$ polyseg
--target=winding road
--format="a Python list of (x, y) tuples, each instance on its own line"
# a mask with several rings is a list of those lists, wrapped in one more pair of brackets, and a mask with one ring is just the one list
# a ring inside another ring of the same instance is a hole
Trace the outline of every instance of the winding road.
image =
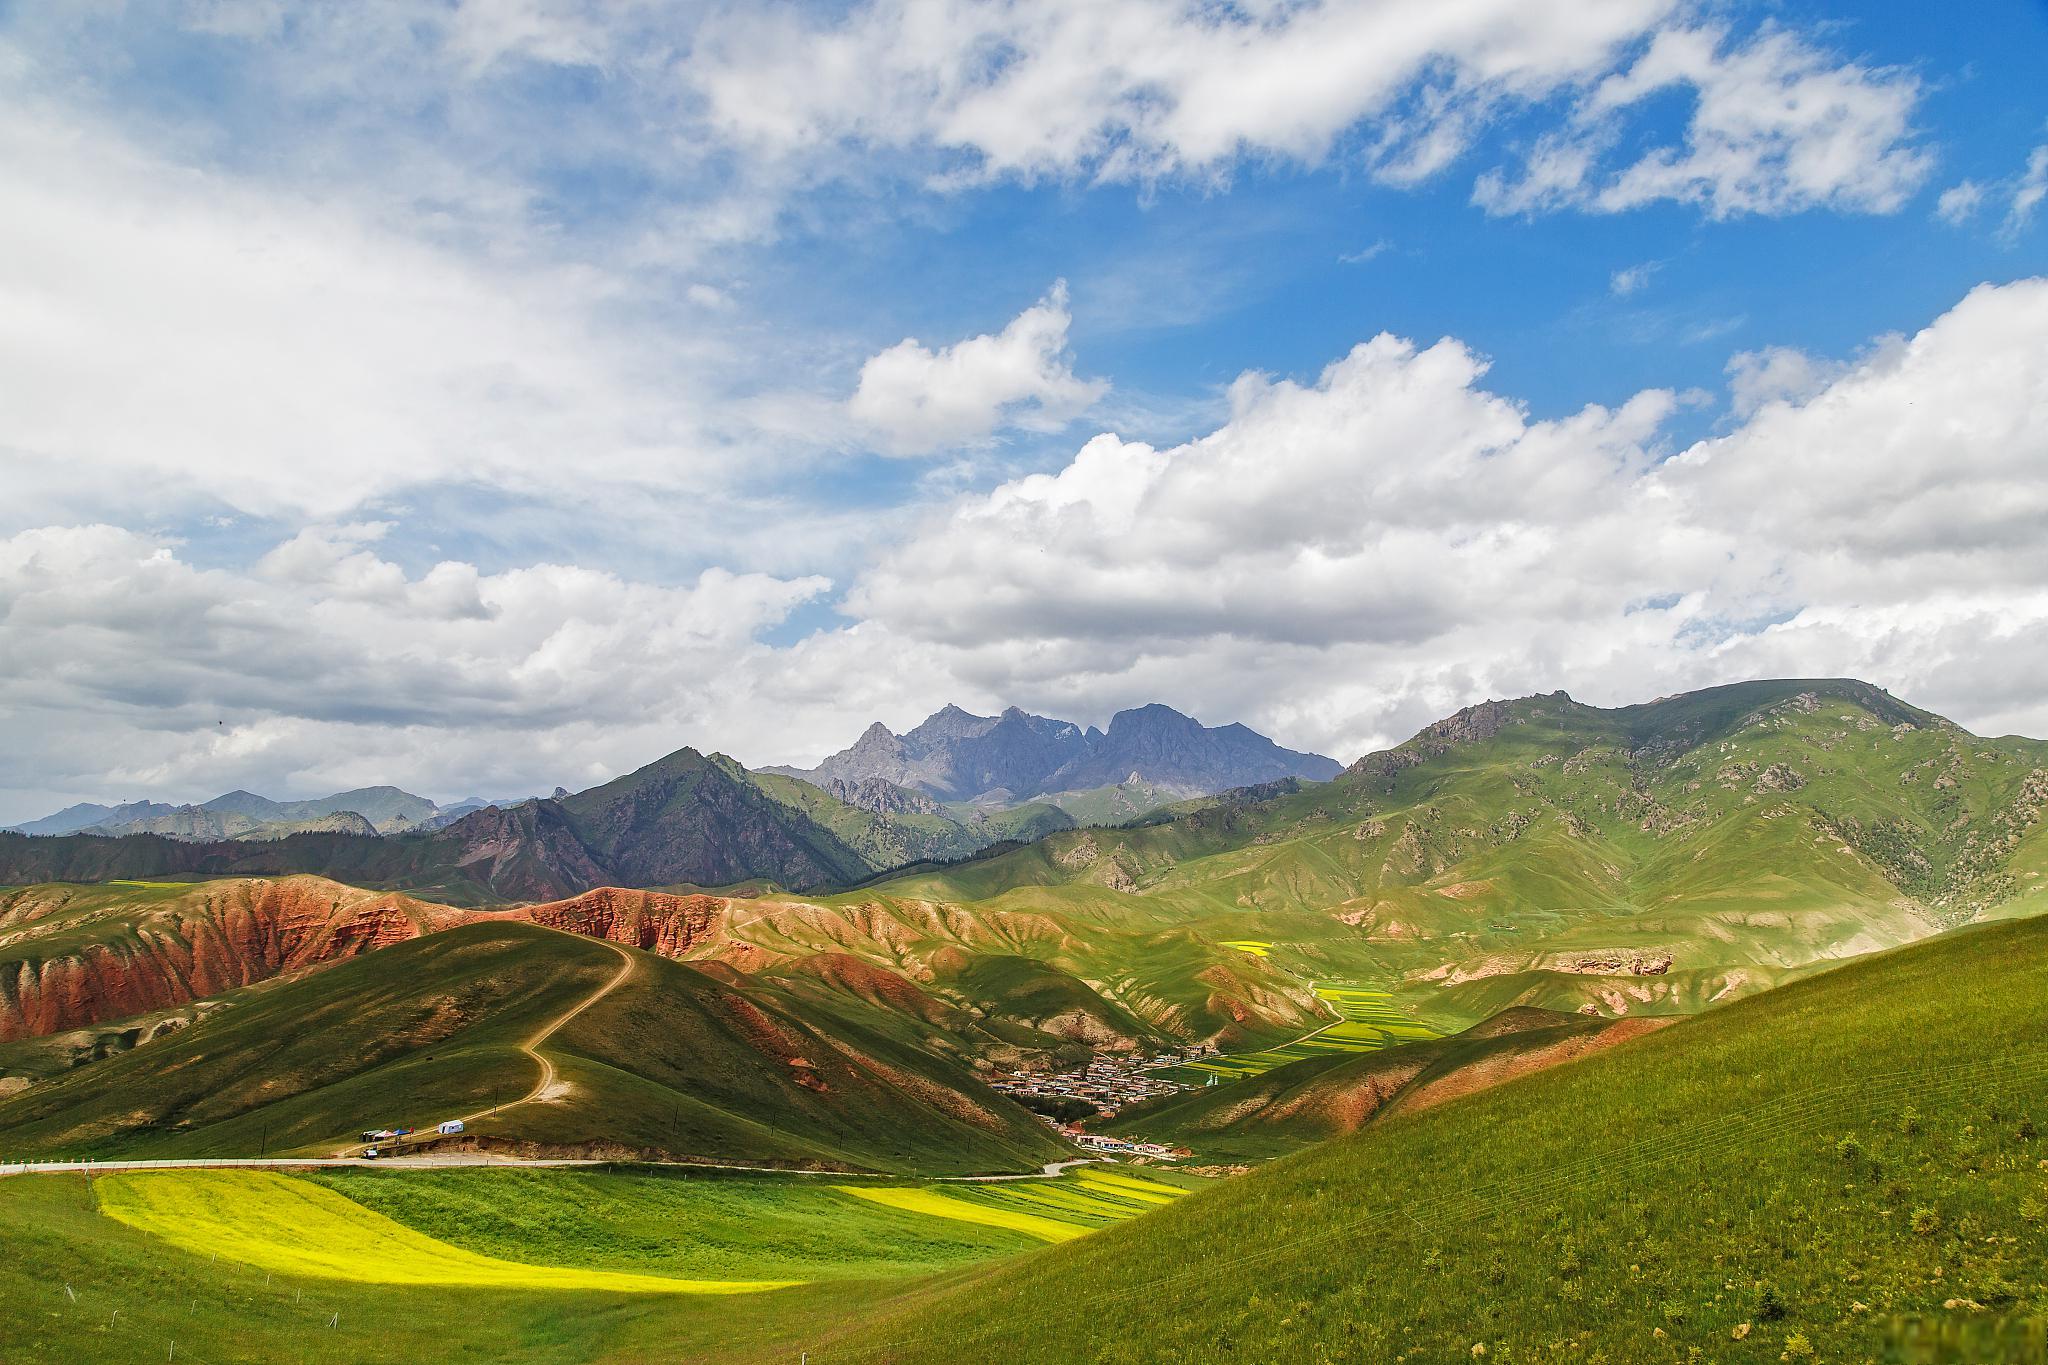
[[(591, 1167), (618, 1164), (606, 1158), (517, 1158), (489, 1153), (462, 1153), (403, 1155), (403, 1142), (386, 1141), (346, 1147), (332, 1157), (235, 1158), (142, 1160), (0, 1162), (0, 1177), (28, 1174), (85, 1173), (162, 1169), (219, 1168), (296, 1168), (371, 1165), (388, 1169), (427, 1169), (463, 1166)], [(557, 930), (582, 942), (602, 943), (621, 959), (620, 969), (603, 984), (521, 1042), (518, 1048), (534, 1059), (541, 1073), (535, 1085), (521, 1096), (458, 1117), (464, 1124), (548, 1097), (560, 1081), (555, 1065), (540, 1049), (554, 1034), (636, 975), (640, 961), (625, 945)], [(835, 1171), (809, 1172), (778, 1168), (706, 1162), (659, 1162), (639, 1164), (788, 1175), (815, 1175), (833, 1178), (895, 1178), (884, 1173)], [(1040, 1173), (925, 1177), (937, 1181), (980, 1183), (1055, 1178), (1071, 1167), (1106, 1160), (1100, 1157), (1082, 1157), (1047, 1164)], [(368, 1161), (361, 1154), (368, 1146), (390, 1147), (392, 1154)]]
[[(540, 1070), (539, 1079), (529, 1091), (515, 1099), (498, 1103), (470, 1113), (456, 1116), (456, 1120), (465, 1124), (549, 1097), (559, 1080), (555, 1064), (539, 1049), (557, 1032), (635, 975), (639, 961), (626, 946), (607, 940), (595, 939), (561, 930), (554, 930), (584, 943), (599, 943), (613, 951), (621, 960), (620, 968), (611, 978), (573, 1006), (547, 1023), (519, 1045), (520, 1050), (533, 1058)], [(387, 1140), (347, 1147), (338, 1155), (344, 1158), (358, 1158), (369, 1147), (391, 1146), (402, 1150), (402, 1142)]]

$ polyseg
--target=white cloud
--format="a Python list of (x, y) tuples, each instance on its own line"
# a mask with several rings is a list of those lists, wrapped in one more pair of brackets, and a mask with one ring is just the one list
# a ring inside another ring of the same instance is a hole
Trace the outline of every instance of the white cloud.
[(821, 578), (711, 572), (671, 588), (550, 564), (489, 573), (459, 561), (406, 571), (376, 522), (317, 525), (272, 547), (246, 571), (200, 568), (174, 542), (107, 527), (44, 528), (0, 541), (0, 725), (9, 756), (0, 816), (22, 818), (86, 797), (194, 798), (237, 784), (295, 795), (390, 780), (441, 796), (508, 794), (592, 782), (688, 742), (760, 762), (814, 759), (878, 716), (900, 726), (949, 699), (980, 707), (1012, 703), (1097, 723), (1119, 706), (1161, 699), (1214, 721), (1244, 720), (1292, 745), (1352, 757), (1479, 697), (1563, 688), (1605, 705), (1748, 676), (1861, 674), (1983, 730), (2048, 732), (2036, 680), (2048, 666), (2048, 364), (2048, 279), (1979, 288), (1923, 330), (1840, 361), (1769, 349), (1730, 364), (1739, 413), (1726, 433), (1671, 453), (1664, 428), (1677, 400), (1663, 391), (1545, 421), (1485, 385), (1485, 361), (1457, 341), (1367, 340), (1308, 383), (1248, 374), (1231, 387), (1229, 416), (1201, 438), (1165, 450), (1101, 434), (1059, 469), (963, 498), (901, 532), (838, 604), (852, 622), (774, 646), (760, 636), (828, 589)]
[(2025, 169), (2013, 184), (2012, 197), (2000, 232), (2009, 239), (2015, 238), (2030, 225), (2039, 206), (2048, 195), (2048, 145), (2037, 147), (2030, 153)]
[(2048, 504), (2048, 281), (1980, 289), (1914, 338), (1879, 342), (1859, 360), (1831, 364), (1784, 349), (1740, 357), (1731, 366), (1742, 423), (1665, 461), (1658, 440), (1674, 398), (1653, 390), (1622, 406), (1540, 423), (1480, 385), (1484, 364), (1453, 340), (1423, 348), (1386, 336), (1360, 346), (1308, 386), (1249, 375), (1235, 386), (1230, 420), (1211, 434), (1168, 451), (1097, 436), (1065, 467), (966, 500), (884, 557), (850, 592), (847, 606), (874, 627), (938, 650), (952, 675), (1023, 699), (1156, 696), (1278, 729), (1290, 741), (1349, 755), (1474, 698), (1564, 686), (1609, 703), (1760, 673), (1864, 673), (1964, 719), (2048, 727), (2048, 708), (1967, 667), (1970, 634), (1996, 620), (2002, 658), (2048, 667), (2048, 550), (2033, 531)]
[(1679, 8), (1675, 0), (1470, 0), (1451, 5), (1343, 0), (1321, 5), (1190, 6), (1170, 0), (1132, 0), (1116, 5), (1060, 0), (1030, 5), (876, 0), (835, 17), (803, 18), (783, 9), (729, 13), (707, 28), (684, 75), (706, 100), (719, 134), (762, 158), (818, 158), (849, 147), (948, 153), (947, 184), (992, 179), (1215, 180), (1247, 158), (1320, 164), (1362, 123), (1369, 164), (1386, 180), (1410, 184), (1448, 166), (1501, 105), (1526, 106), (1606, 73), (1626, 46), (1652, 32)]
[(1662, 266), (1661, 262), (1652, 261), (1639, 264), (1614, 271), (1610, 277), (1610, 292), (1617, 297), (1628, 297), (1639, 292), (1647, 286), (1651, 276)]
[(1737, 417), (1747, 418), (1767, 403), (1779, 401), (1804, 401), (1823, 389), (1844, 367), (1813, 357), (1794, 347), (1771, 346), (1755, 351), (1737, 353), (1727, 364), (1732, 410)]
[(1975, 181), (1967, 178), (1940, 193), (1936, 206), (1936, 216), (1952, 226), (1959, 226), (1974, 216), (1982, 205), (1986, 194), (1985, 188)]
[(861, 368), (858, 387), (848, 405), (850, 416), (877, 435), (890, 453), (912, 456), (983, 441), (1003, 425), (1038, 431), (1058, 431), (1096, 402), (1108, 389), (1106, 382), (1076, 378), (1068, 342), (1070, 318), (1066, 285), (1061, 280), (1040, 301), (1013, 319), (1000, 333), (979, 335), (933, 352), (911, 337), (869, 358)]
[[(1571, 127), (1539, 137), (1517, 179), (1497, 170), (1481, 177), (1474, 200), (1491, 213), (1513, 214), (1573, 207), (1613, 213), (1664, 200), (1700, 205), (1713, 219), (1820, 209), (1893, 213), (1922, 185), (1934, 166), (1933, 153), (1915, 145), (1912, 119), (1922, 88), (1911, 72), (1841, 61), (1787, 30), (1769, 26), (1745, 42), (1734, 41), (1724, 28), (1678, 28), (1660, 30), (1635, 62), (1599, 82), (1580, 103)], [(1694, 102), (1681, 145), (1657, 148), (1626, 165), (1609, 167), (1626, 112), (1673, 89), (1689, 92)]]
[(332, 517), (425, 483), (485, 483), (509, 493), (583, 496), (597, 487), (701, 492), (731, 484), (733, 458), (705, 433), (707, 396), (687, 380), (712, 362), (714, 348), (688, 337), (618, 324), (618, 282), (593, 269), (499, 264), (388, 231), (348, 201), (314, 202), (159, 160), (105, 130), (43, 105), (0, 107), (0, 159), (10, 167), (9, 211), (0, 217), (0, 408), (6, 411), (3, 460), (23, 505), (94, 512), (145, 508), (156, 519), (216, 502), (261, 515)]
[(255, 779), (297, 788), (362, 781), (408, 781), (439, 796), (524, 790), (554, 770), (586, 779), (630, 767), (701, 737), (708, 715), (740, 710), (754, 663), (768, 652), (754, 637), (827, 589), (827, 580), (708, 570), (684, 586), (656, 587), (585, 569), (547, 563), (493, 574), (450, 561), (413, 576), (373, 553), (382, 526), (315, 527), (274, 548), (246, 572), (198, 568), (166, 541), (106, 526), (48, 527), (0, 540), (0, 655), (13, 661), (0, 685), (10, 763), (6, 784), (52, 790), (146, 790), (202, 800), (209, 785)]
[[(1481, 179), (1478, 201), (1499, 213), (1576, 206), (1610, 212), (1668, 198), (1702, 205), (1715, 217), (1824, 208), (1893, 212), (1930, 172), (1932, 155), (1910, 144), (1920, 85), (1910, 73), (1840, 61), (1787, 30), (1768, 26), (1742, 43), (1720, 28), (1666, 27), (1679, 7), (1653, 0), (1584, 4), (1474, 2), (1455, 6), (1334, 4), (1253, 12), (1162, 4), (868, 5), (838, 24), (740, 23), (714, 33), (693, 73), (729, 136), (778, 155), (837, 145), (930, 146), (965, 154), (953, 182), (995, 177), (1221, 178), (1244, 157), (1320, 163), (1352, 129), (1360, 129), (1376, 176), (1409, 185), (1441, 173), (1501, 114), (1565, 93), (1586, 90), (1574, 129), (1542, 139), (1514, 186), (1498, 171)], [(1661, 148), (1604, 177), (1598, 167), (1628, 110), (1673, 87), (1695, 97), (1683, 147)], [(1615, 63), (1645, 37), (1648, 49), (1621, 71)]]

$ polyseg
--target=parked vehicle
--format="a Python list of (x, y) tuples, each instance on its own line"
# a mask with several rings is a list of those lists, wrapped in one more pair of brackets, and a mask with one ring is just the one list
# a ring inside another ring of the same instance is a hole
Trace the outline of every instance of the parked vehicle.
[(378, 1147), (371, 1146), (365, 1148), (362, 1155), (366, 1159), (374, 1160), (380, 1158), (380, 1151)]
[(443, 1135), (461, 1134), (466, 1129), (463, 1120), (450, 1120), (439, 1123), (437, 1131)]

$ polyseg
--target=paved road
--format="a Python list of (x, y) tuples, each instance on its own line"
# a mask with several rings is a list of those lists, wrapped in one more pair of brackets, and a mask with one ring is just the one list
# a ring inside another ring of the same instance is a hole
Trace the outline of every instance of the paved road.
[(128, 1171), (247, 1168), (288, 1169), (358, 1167), (392, 1170), (429, 1170), (462, 1167), (558, 1168), (562, 1167), (651, 1166), (674, 1170), (721, 1170), (789, 1176), (803, 1175), (845, 1179), (911, 1179), (934, 1182), (999, 1182), (1055, 1178), (1074, 1166), (1114, 1160), (1101, 1157), (1085, 1157), (1049, 1163), (1039, 1173), (953, 1176), (908, 1177), (869, 1172), (811, 1171), (706, 1162), (622, 1162), (589, 1158), (515, 1158), (485, 1153), (428, 1154), (371, 1160), (359, 1157), (202, 1158), (198, 1159), (22, 1162), (0, 1163), (0, 1177), (29, 1174), (101, 1174)]

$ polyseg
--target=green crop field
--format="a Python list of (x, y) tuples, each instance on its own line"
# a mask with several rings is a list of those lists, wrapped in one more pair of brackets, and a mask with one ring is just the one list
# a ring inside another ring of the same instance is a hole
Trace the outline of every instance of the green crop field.
[(1035, 1240), (1019, 1234), (893, 1210), (837, 1192), (830, 1178), (755, 1176), (649, 1168), (616, 1172), (575, 1169), (533, 1170), (484, 1168), (429, 1171), (327, 1170), (303, 1177), (425, 1234), (478, 1253), (512, 1259), (537, 1257), (553, 1264), (697, 1278), (843, 1280), (928, 1273), (1029, 1249)]
[(301, 1176), (241, 1170), (162, 1171), (83, 1178), (36, 1176), (0, 1180), (0, 1223), (10, 1255), (0, 1261), (0, 1360), (76, 1362), (155, 1355), (195, 1361), (351, 1361), (400, 1352), (525, 1362), (713, 1360), (747, 1352), (763, 1342), (824, 1336), (832, 1320), (910, 1284), (942, 1284), (967, 1268), (1094, 1232), (1156, 1208), (1207, 1182), (1194, 1177), (1089, 1167), (1052, 1180), (914, 1185), (645, 1169), (328, 1170)]
[(221, 1257), (266, 1271), (309, 1278), (390, 1284), (630, 1293), (745, 1293), (787, 1287), (788, 1281), (682, 1279), (609, 1270), (531, 1264), (481, 1255), (432, 1238), (318, 1185), (271, 1172), (242, 1170), (128, 1172), (99, 1178), (95, 1189), (103, 1214), (188, 1252)]
[(1252, 1052), (1226, 1054), (1191, 1062), (1166, 1073), (1176, 1079), (1194, 1081), (1212, 1074), (1228, 1080), (1254, 1076), (1305, 1058), (1368, 1053), (1399, 1043), (1437, 1037), (1439, 1033), (1402, 1010), (1388, 992), (1346, 985), (1317, 985), (1314, 993), (1340, 1016), (1337, 1022), (1281, 1046)]

